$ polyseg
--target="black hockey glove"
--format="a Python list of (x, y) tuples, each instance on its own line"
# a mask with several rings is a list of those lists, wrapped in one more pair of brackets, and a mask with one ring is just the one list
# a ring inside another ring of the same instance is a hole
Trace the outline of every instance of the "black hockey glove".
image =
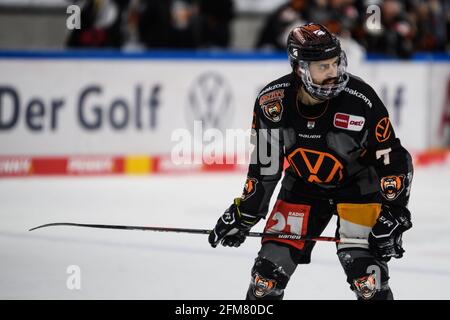
[(241, 198), (236, 198), (233, 203), (218, 220), (216, 225), (209, 235), (208, 241), (214, 249), (220, 241), (223, 246), (238, 247), (245, 241), (246, 235), (248, 232), (261, 218), (254, 215), (241, 212), (239, 207)]
[(368, 239), (369, 243), (369, 249), (376, 258), (385, 261), (389, 261), (392, 257), (400, 259), (405, 251), (402, 247), (402, 234), (404, 232), (412, 227), (410, 211), (405, 207), (395, 207), (383, 205), (380, 215), (378, 218), (376, 223), (373, 227)]

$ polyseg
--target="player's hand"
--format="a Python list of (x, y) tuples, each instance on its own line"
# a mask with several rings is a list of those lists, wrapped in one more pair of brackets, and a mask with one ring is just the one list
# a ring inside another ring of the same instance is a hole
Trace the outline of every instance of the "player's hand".
[(220, 241), (223, 246), (238, 247), (245, 241), (247, 233), (261, 218), (251, 214), (241, 212), (239, 207), (241, 198), (236, 198), (233, 203), (218, 220), (216, 225), (209, 235), (208, 241), (214, 249)]
[(405, 251), (402, 247), (402, 234), (404, 232), (412, 227), (410, 211), (405, 207), (395, 207), (383, 205), (380, 215), (369, 236), (369, 248), (375, 257), (383, 261), (389, 261), (392, 257), (400, 259)]

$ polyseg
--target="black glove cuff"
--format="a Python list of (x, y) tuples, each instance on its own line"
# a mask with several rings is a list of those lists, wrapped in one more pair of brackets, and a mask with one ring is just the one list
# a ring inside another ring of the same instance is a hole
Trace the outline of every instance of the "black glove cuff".
[(403, 206), (402, 206), (383, 205), (383, 210), (385, 210), (389, 211), (399, 224), (399, 229), (403, 232), (411, 228), (412, 228), (411, 215), (411, 214), (407, 207)]

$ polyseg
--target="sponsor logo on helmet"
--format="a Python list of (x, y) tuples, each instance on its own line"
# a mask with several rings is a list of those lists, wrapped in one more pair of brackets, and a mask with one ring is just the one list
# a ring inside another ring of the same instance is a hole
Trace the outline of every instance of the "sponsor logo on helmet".
[(405, 187), (404, 180), (405, 182), (405, 175), (401, 175), (397, 176), (394, 175), (390, 176), (382, 177), (381, 182), (381, 187), (382, 195), (388, 200), (393, 200), (395, 199), (401, 194)]
[(247, 177), (247, 178), (241, 198), (244, 201), (251, 197), (256, 191), (256, 186), (258, 182), (258, 180), (254, 178)]
[(357, 294), (364, 299), (371, 299), (375, 294), (377, 290), (376, 287), (376, 279), (374, 274), (370, 274), (370, 275), (365, 276), (358, 279), (354, 280), (354, 285), (356, 289)]
[(318, 36), (322, 36), (327, 34), (323, 31), (321, 30), (317, 30), (312, 33), (316, 34)]
[(336, 113), (334, 117), (334, 126), (337, 128), (344, 129), (352, 131), (361, 131), (363, 127), (365, 122), (365, 118), (360, 116), (353, 115), (342, 113)]
[(280, 100), (276, 100), (262, 105), (262, 109), (265, 116), (267, 118), (273, 122), (279, 122), (281, 119), (283, 110), (282, 101)]
[(381, 143), (382, 142), (387, 141), (390, 137), (392, 133), (392, 127), (391, 125), (388, 117), (385, 117), (379, 121), (376, 126), (375, 130), (375, 134), (377, 141)]

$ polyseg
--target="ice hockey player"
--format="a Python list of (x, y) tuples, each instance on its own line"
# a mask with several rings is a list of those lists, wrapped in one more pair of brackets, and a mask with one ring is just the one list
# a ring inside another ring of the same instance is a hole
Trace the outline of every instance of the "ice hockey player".
[[(236, 199), (219, 219), (209, 237), (209, 242), (213, 248), (220, 244), (236, 248), (246, 239), (246, 233), (268, 213), (270, 199), (282, 175), (284, 158), (287, 163), (277, 200), (266, 222), (264, 232), (297, 234), (307, 237), (319, 236), (333, 216), (337, 215), (336, 237), (368, 239), (368, 244), (337, 244), (337, 254), (351, 288), (359, 299), (394, 299), (389, 285), (388, 260), (403, 257), (402, 233), (412, 227), (410, 212), (407, 208), (413, 172), (411, 156), (396, 137), (385, 106), (371, 86), (359, 78), (346, 72), (347, 61), (338, 39), (322, 25), (311, 23), (293, 28), (288, 37), (287, 47), (292, 72), (268, 84), (259, 94), (255, 102), (252, 127), (255, 129), (252, 142), (255, 146), (242, 196)], [(289, 280), (299, 264), (309, 264), (315, 242), (311, 241), (267, 238), (262, 238), (262, 245), (251, 271), (251, 280), (246, 299), (282, 299)], [(263, 156), (270, 152), (269, 163)]]

